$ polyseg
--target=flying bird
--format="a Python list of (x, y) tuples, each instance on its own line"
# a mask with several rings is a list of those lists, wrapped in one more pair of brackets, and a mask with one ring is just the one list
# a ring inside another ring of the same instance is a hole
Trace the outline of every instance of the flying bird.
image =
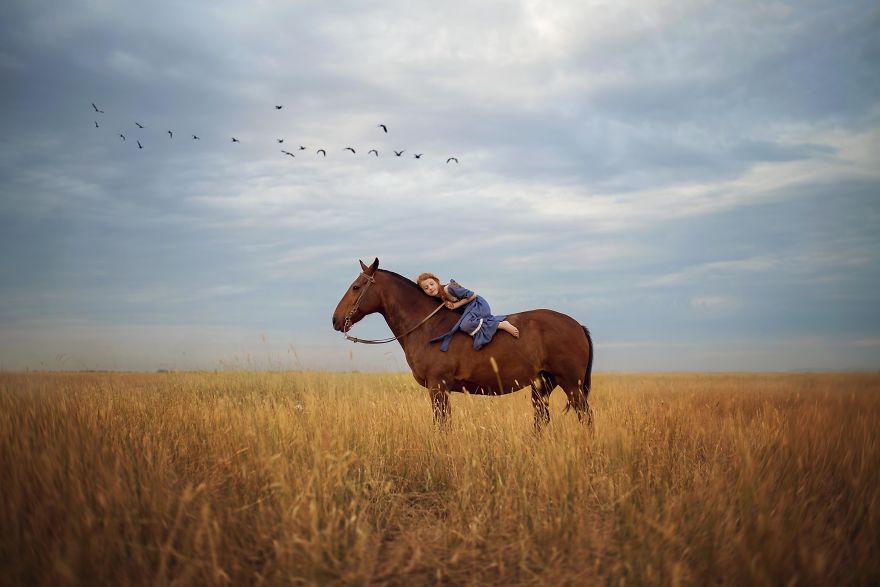
[(284, 142), (284, 139), (282, 138), (278, 138), (280, 139), (276, 139), (279, 144)]
[(406, 151), (404, 150), (398, 151), (394, 150), (395, 155), (398, 157), (402, 156), (402, 154)]
[(356, 154), (356, 150), (350, 147), (347, 147), (343, 150), (349, 150), (354, 154)]
[(139, 139), (137, 142), (139, 150), (140, 149), (144, 148), (143, 147), (139, 141)]
[(325, 158), (326, 156), (326, 151), (324, 149), (320, 149), (316, 151), (316, 155), (318, 153), (322, 153)]
[(167, 133), (169, 134), (169, 138), (173, 138), (173, 132), (170, 130), (168, 130)]
[(95, 127), (98, 128), (99, 128), (99, 126), (96, 120), (95, 123)]
[(198, 136), (194, 135), (192, 135), (192, 139), (195, 140), (200, 140), (200, 138)]
[(299, 146), (299, 150), (305, 150), (308, 148), (304, 146)]
[(235, 143), (240, 143), (240, 142), (237, 138), (233, 137), (232, 138), (232, 142)]
[(104, 114), (104, 111), (99, 109), (98, 108), (95, 104), (96, 103), (91, 103), (92, 106), (95, 112)]
[(414, 154), (414, 158), (419, 159), (421, 158), (423, 154), (421, 153), (417, 153), (419, 154)]
[(454, 161), (458, 164), (459, 162), (457, 158), (455, 157), (451, 157), (446, 160), (447, 165), (450, 161)]
[(377, 150), (373, 149), (368, 152), (368, 154), (373, 153), (374, 153), (377, 158), (379, 155)]
[(143, 125), (136, 121), (135, 123), (138, 128), (143, 129), (144, 127)]
[(275, 105), (275, 109), (277, 110), (281, 110), (283, 107), (283, 105)]
[(386, 134), (388, 132), (387, 127), (385, 124), (379, 124), (377, 126), (383, 129)]
[(281, 150), (282, 153), (286, 155), (288, 155), (292, 157), (296, 157), (295, 156), (294, 154), (290, 152), (285, 150)]
[(119, 134), (119, 135), (122, 139), (124, 142), (126, 139), (126, 138), (123, 134)]

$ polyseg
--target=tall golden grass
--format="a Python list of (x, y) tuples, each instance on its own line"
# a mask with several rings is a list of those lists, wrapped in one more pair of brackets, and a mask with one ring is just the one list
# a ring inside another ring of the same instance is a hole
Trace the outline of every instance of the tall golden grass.
[(0, 374), (0, 529), (0, 582), (7, 585), (122, 584), (140, 585), (345, 584), (878, 584), (880, 580), (880, 375), (874, 374), (598, 374), (594, 380), (595, 433), (590, 435), (571, 413), (563, 415), (564, 397), (558, 389), (551, 404), (552, 423), (540, 437), (534, 434), (528, 393), (498, 398), (454, 396), (452, 423), (439, 431), (433, 424), (426, 392), (405, 375), (233, 372), (156, 374)]

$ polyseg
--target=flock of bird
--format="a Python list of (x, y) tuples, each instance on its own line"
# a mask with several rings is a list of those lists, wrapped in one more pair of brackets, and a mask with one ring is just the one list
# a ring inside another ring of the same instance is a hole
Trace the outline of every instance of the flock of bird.
[[(323, 148), (315, 149), (315, 156), (327, 157), (327, 151)], [(380, 157), (378, 149), (372, 149), (367, 152), (368, 156)], [(291, 157), (297, 157), (294, 153), (284, 149), (279, 150), (283, 155)], [(460, 162), (457, 157), (451, 156), (446, 159), (447, 164), (453, 162), (457, 164)], [(104, 114), (103, 110), (99, 109), (97, 105), (93, 102), (91, 105), (96, 114)], [(407, 150), (393, 150), (394, 155), (401, 158), (406, 151)], [(388, 133), (387, 125), (378, 123), (377, 128), (381, 128), (384, 133)], [(351, 146), (342, 149), (356, 155), (357, 151)], [(146, 127), (136, 120), (134, 123), (139, 130)], [(167, 130), (168, 138), (173, 139), (175, 133), (171, 130)], [(238, 138), (231, 136), (231, 143), (242, 143)], [(423, 153), (414, 153), (413, 158), (418, 159), (422, 159)], [(305, 151), (310, 148), (299, 144), (298, 151)], [(139, 139), (135, 139), (139, 150), (144, 148)], [(277, 137), (276, 142), (283, 145), (285, 139)], [(118, 134), (122, 141), (127, 141), (126, 136), (122, 133)], [(193, 134), (191, 140), (201, 140), (199, 136)], [(284, 105), (275, 105), (275, 110), (281, 110)], [(98, 121), (94, 120), (95, 128), (100, 128)]]

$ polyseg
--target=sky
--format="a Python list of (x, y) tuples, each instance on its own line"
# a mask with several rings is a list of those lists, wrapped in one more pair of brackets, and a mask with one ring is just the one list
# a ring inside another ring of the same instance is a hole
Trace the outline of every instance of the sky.
[[(880, 9), (875, 1), (673, 1), (349, 2), (155, 2), (14, 0), (4, 3), (0, 31), (0, 369), (270, 369), (407, 370), (400, 345), (353, 345), (332, 330), (330, 315), (364, 260), (412, 278), (426, 270), (455, 280), (485, 297), (498, 315), (545, 307), (568, 313), (592, 330), (597, 371), (877, 370), (880, 362)], [(355, 337), (378, 338), (391, 334), (380, 315), (371, 315), (354, 328)]]

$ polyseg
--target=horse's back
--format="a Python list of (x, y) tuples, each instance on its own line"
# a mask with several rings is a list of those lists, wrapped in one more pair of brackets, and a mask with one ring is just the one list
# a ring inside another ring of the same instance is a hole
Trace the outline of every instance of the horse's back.
[(559, 363), (569, 364), (573, 363), (584, 364), (588, 359), (592, 351), (584, 328), (579, 322), (569, 315), (551, 309), (537, 309), (509, 315), (507, 319), (520, 330), (521, 339), (533, 348), (533, 352), (540, 356), (547, 370), (557, 370)]
[[(546, 341), (565, 339), (570, 336), (586, 342), (586, 338), (581, 324), (571, 316), (554, 310), (546, 309), (536, 309), (508, 315), (507, 319), (515, 326), (520, 329), (531, 327)], [(571, 344), (572, 340), (565, 340), (566, 344)]]

